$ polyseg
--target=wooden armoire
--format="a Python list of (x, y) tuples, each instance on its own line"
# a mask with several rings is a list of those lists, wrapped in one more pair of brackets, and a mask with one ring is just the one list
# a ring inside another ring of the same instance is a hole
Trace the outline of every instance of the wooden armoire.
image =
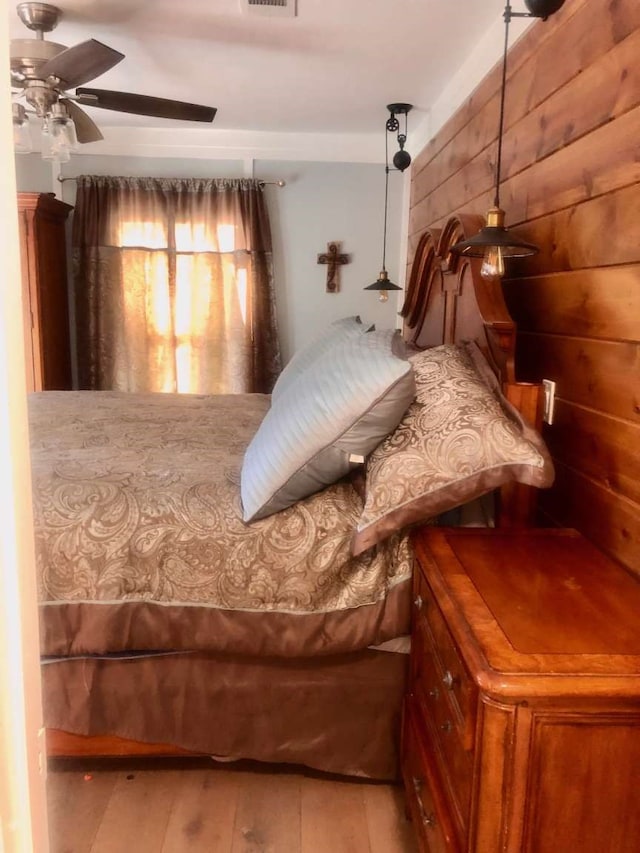
[(27, 379), (27, 391), (54, 390), (67, 390), (72, 387), (69, 307), (67, 275), (65, 222), (72, 207), (56, 198), (53, 193), (19, 192), (17, 200), (18, 204), (23, 294)]

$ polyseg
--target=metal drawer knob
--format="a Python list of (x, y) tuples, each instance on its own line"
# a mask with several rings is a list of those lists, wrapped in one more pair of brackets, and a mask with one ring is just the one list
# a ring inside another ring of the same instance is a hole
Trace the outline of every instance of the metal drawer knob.
[(455, 677), (448, 669), (444, 675), (442, 680), (444, 684), (448, 690), (453, 690), (454, 685), (457, 681), (457, 677)]
[(434, 687), (430, 689), (429, 688), (428, 695), (435, 699), (436, 701), (439, 697), (439, 691), (438, 687)]
[(440, 728), (443, 732), (448, 733), (452, 730), (452, 724), (450, 720), (445, 720), (440, 726)]
[(424, 603), (422, 598), (419, 594), (415, 599), (414, 602), (415, 606), (418, 610), (422, 609), (423, 603)]
[(415, 793), (416, 795), (418, 807), (422, 824), (428, 827), (434, 827), (436, 823), (435, 815), (432, 813), (427, 814), (424, 808), (421, 798), (421, 793), (423, 784), (423, 780), (414, 776), (412, 779)]

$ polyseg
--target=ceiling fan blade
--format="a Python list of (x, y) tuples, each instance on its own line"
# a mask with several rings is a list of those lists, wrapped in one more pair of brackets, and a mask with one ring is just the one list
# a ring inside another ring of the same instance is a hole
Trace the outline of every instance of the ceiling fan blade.
[(217, 109), (215, 108), (178, 101), (124, 92), (87, 88), (80, 88), (76, 90), (77, 100), (83, 104), (110, 110), (148, 116), (180, 120), (210, 122), (214, 119)]
[(102, 140), (104, 136), (89, 115), (72, 101), (66, 98), (61, 98), (60, 102), (64, 104), (75, 126), (78, 142), (82, 144)]
[(89, 39), (63, 51), (48, 61), (39, 69), (39, 73), (45, 79), (49, 77), (55, 77), (60, 79), (65, 89), (72, 88), (87, 82), (104, 73), (113, 67), (124, 58), (124, 54), (94, 39)]

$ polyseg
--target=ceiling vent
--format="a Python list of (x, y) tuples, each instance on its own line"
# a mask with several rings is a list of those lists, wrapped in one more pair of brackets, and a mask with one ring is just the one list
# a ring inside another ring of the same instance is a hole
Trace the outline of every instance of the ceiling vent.
[(240, 0), (241, 10), (244, 14), (251, 15), (273, 16), (284, 17), (292, 17), (296, 16), (296, 0)]

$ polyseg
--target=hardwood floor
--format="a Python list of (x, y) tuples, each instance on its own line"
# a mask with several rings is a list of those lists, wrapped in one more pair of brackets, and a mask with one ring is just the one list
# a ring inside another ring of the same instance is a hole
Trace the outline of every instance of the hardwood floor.
[(93, 763), (74, 761), (53, 761), (47, 779), (51, 853), (176, 853), (198, 851), (209, 853), (417, 853), (411, 825), (405, 818), (401, 787), (309, 775), (295, 768), (268, 772), (263, 768), (173, 762)]

